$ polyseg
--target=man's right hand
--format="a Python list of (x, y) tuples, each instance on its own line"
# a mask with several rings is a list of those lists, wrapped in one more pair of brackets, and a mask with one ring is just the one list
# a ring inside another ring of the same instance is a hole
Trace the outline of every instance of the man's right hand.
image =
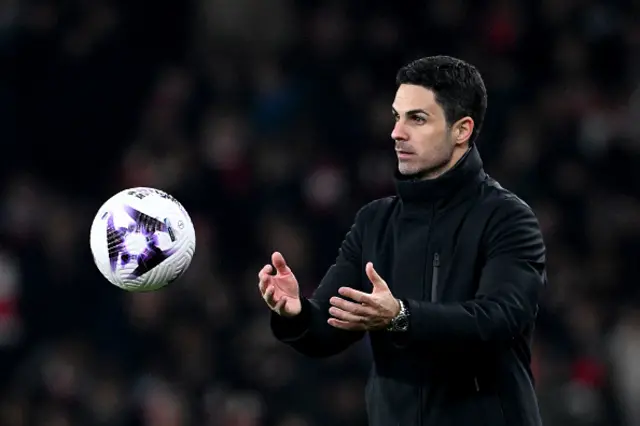
[[(272, 256), (272, 261), (273, 265), (265, 265), (259, 273), (259, 288), (263, 298), (269, 307), (278, 314), (284, 317), (292, 317), (297, 315), (302, 311), (301, 302), (299, 294), (299, 286), (297, 280), (289, 267), (288, 267), (282, 254), (278, 252), (274, 252)], [(275, 275), (271, 274), (275, 266)]]

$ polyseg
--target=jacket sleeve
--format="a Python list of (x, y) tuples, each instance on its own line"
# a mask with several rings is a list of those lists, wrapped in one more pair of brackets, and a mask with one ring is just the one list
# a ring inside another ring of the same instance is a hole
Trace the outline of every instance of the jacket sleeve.
[(282, 317), (275, 313), (271, 312), (271, 328), (276, 338), (289, 345), (302, 354), (312, 357), (328, 357), (339, 353), (363, 337), (364, 333), (360, 332), (341, 330), (330, 326), (327, 322), (329, 318), (330, 298), (338, 294), (338, 289), (343, 286), (350, 286), (358, 289), (362, 287), (362, 239), (363, 229), (365, 225), (364, 212), (368, 206), (364, 206), (356, 215), (355, 221), (342, 243), (336, 261), (328, 270), (318, 287), (309, 299), (302, 297), (302, 311), (298, 316), (290, 318)]
[(540, 293), (546, 282), (545, 261), (545, 248), (541, 232), (536, 217), (529, 207), (517, 198), (502, 200), (489, 221), (484, 246), (487, 259), (482, 270), (478, 289), (474, 299), (462, 303), (438, 304), (412, 300), (407, 301), (411, 312), (407, 341), (448, 341), (454, 343), (483, 343), (507, 341), (522, 333), (526, 328), (534, 323), (537, 313)]

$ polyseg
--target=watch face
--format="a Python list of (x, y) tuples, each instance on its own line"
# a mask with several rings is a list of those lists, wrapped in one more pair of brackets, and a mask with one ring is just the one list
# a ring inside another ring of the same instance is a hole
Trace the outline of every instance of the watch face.
[(403, 331), (408, 328), (408, 322), (406, 317), (400, 317), (402, 318), (398, 318), (396, 323), (393, 325), (395, 326), (394, 328), (398, 330)]
[(400, 311), (398, 315), (394, 318), (392, 320), (387, 329), (389, 331), (403, 332), (408, 330), (409, 324), (409, 314), (403, 302), (399, 300), (400, 306)]

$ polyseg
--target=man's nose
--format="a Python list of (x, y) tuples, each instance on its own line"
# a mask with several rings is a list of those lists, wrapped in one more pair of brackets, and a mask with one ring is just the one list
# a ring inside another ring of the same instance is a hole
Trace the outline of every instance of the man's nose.
[(408, 135), (406, 131), (404, 126), (401, 121), (397, 121), (395, 124), (391, 134), (392, 139), (397, 141), (400, 140), (404, 141), (408, 140)]

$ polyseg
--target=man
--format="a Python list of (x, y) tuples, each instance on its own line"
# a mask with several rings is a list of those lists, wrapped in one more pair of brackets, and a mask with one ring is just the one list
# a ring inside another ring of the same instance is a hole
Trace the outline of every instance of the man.
[(327, 357), (338, 353), (368, 333), (373, 351), (373, 364), (366, 390), (367, 409), (371, 426), (450, 425), (473, 426), (541, 426), (530, 366), (531, 343), (540, 292), (546, 283), (545, 248), (537, 220), (530, 207), (485, 174), (475, 142), (486, 111), (486, 90), (479, 72), (469, 63), (447, 56), (422, 58), (400, 69), (397, 76), (398, 88), (392, 108), (395, 124), (392, 134), (398, 159), (397, 195), (369, 203), (356, 214), (355, 222), (341, 246), (338, 257), (310, 299), (301, 297), (296, 279), (280, 253), (273, 253), (271, 264), (259, 272), (259, 289), (272, 311), (272, 329), (277, 338), (310, 357)]

